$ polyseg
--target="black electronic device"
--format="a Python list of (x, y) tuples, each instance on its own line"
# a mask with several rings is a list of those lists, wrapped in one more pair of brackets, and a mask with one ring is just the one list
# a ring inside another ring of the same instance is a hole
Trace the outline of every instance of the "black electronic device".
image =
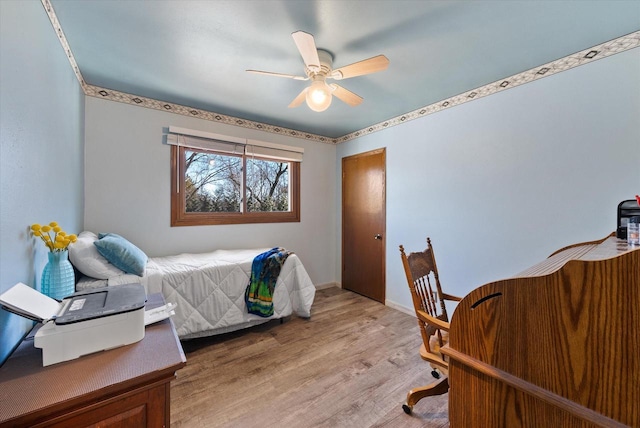
[(640, 206), (639, 202), (635, 199), (628, 200), (624, 200), (618, 204), (617, 213), (617, 222), (616, 237), (619, 239), (627, 239), (627, 225), (632, 217), (640, 216)]
[(104, 287), (77, 292), (64, 299), (63, 304), (67, 299), (71, 301), (65, 305), (62, 313), (55, 318), (55, 323), (59, 325), (63, 325), (117, 314), (137, 310), (145, 306), (146, 298), (144, 287), (139, 284), (124, 284), (126, 285)]

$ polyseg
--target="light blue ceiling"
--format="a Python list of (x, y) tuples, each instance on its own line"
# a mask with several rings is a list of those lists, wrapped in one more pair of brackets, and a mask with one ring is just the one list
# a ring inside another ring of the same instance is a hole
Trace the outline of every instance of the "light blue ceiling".
[[(92, 85), (245, 119), (331, 137), (338, 137), (633, 32), (640, 30), (640, 1), (550, 1), (307, 0), (238, 0), (180, 1), (50, 0), (85, 81)], [(245, 73), (247, 68), (304, 76), (303, 64), (291, 36), (296, 29), (314, 34), (317, 46), (334, 54), (334, 69), (382, 53), (390, 60), (390, 68), (380, 73), (343, 80), (339, 84), (364, 98), (362, 105), (351, 107), (335, 99), (327, 112), (315, 113), (303, 105), (295, 109), (286, 107), (309, 82)]]

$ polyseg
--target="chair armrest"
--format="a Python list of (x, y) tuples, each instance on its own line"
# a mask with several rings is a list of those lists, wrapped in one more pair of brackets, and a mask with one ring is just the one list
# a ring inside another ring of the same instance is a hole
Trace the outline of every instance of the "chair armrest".
[(441, 320), (430, 315), (424, 311), (418, 309), (416, 312), (417, 317), (422, 321), (444, 331), (449, 331), (449, 323)]
[(458, 302), (462, 300), (462, 298), (460, 297), (444, 293), (443, 294), (442, 299), (445, 300), (457, 301)]

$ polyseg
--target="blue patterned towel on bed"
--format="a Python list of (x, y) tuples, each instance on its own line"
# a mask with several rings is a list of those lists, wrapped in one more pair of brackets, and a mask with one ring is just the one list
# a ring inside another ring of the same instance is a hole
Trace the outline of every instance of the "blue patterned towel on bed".
[(273, 316), (273, 294), (281, 268), (291, 251), (287, 251), (283, 248), (276, 247), (253, 258), (250, 281), (245, 292), (245, 300), (247, 307), (249, 313), (265, 317)]

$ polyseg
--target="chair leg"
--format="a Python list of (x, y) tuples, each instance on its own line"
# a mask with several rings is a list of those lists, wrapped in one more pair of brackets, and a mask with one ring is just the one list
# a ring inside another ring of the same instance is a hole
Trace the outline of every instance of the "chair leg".
[(403, 409), (407, 414), (411, 414), (414, 405), (423, 398), (430, 396), (441, 395), (447, 393), (449, 389), (448, 377), (446, 376), (424, 387), (415, 388), (409, 391), (406, 404), (403, 404)]

